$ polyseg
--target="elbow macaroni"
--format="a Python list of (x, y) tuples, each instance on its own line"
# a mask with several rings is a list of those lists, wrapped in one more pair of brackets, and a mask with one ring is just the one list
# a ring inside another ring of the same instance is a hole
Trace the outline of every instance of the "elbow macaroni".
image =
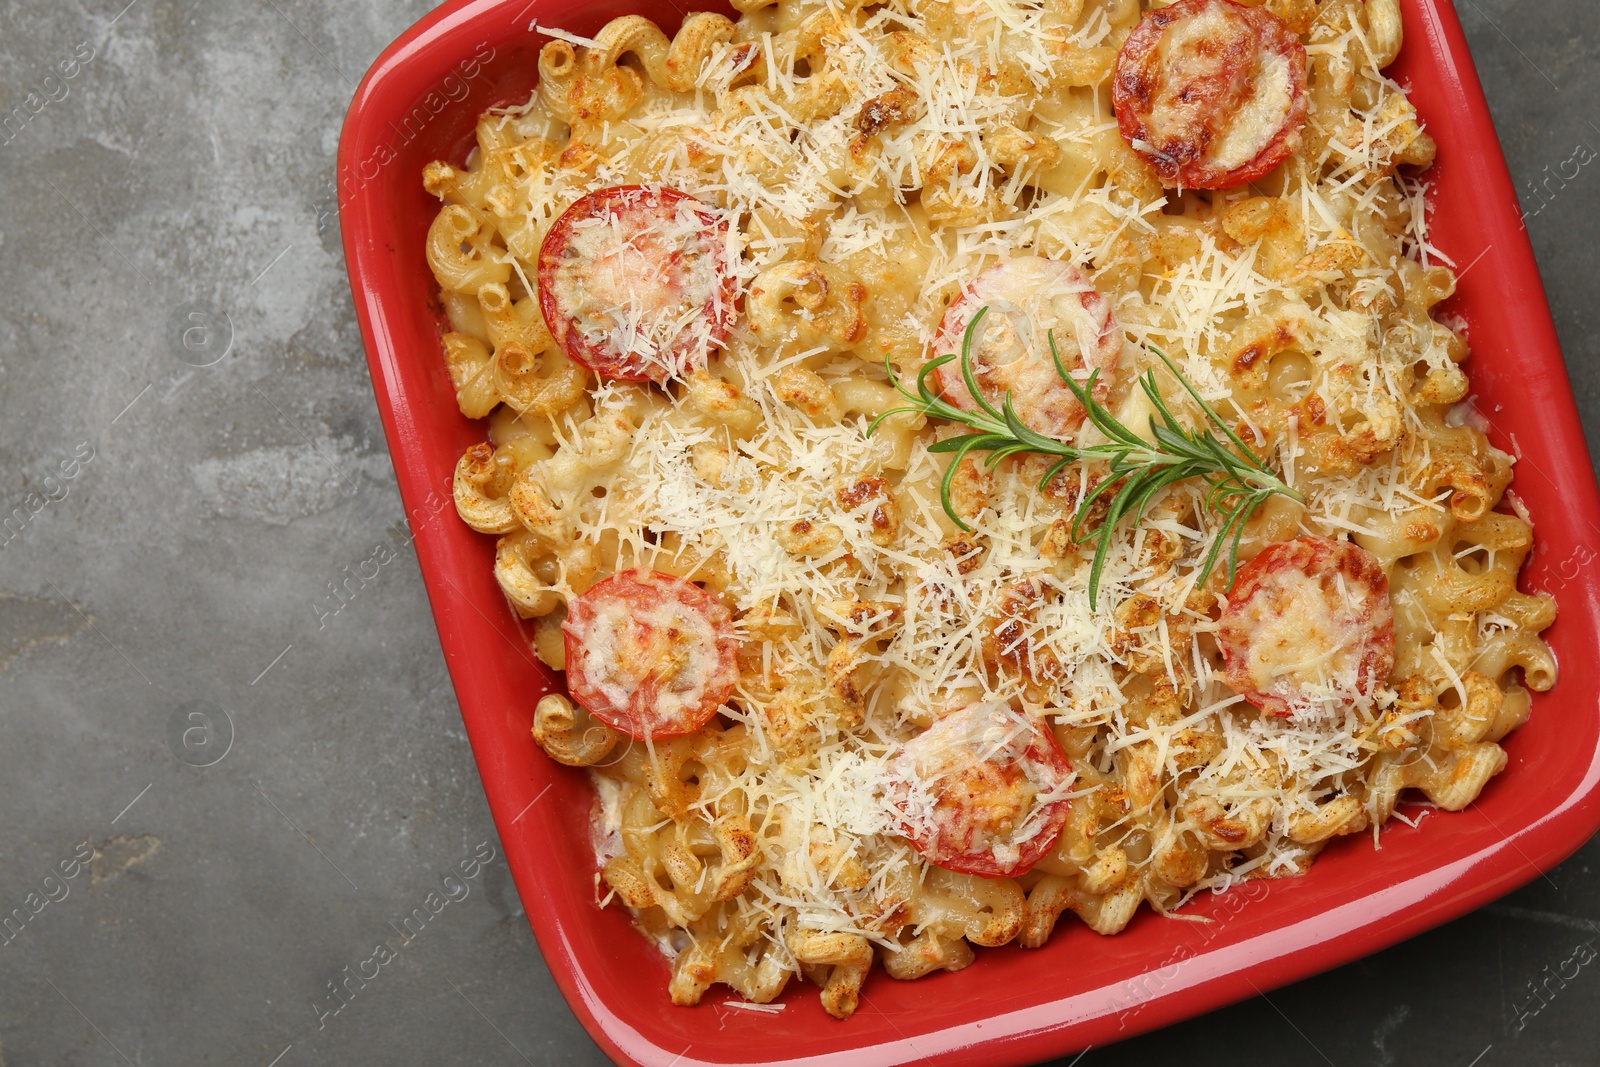
[[(1171, 192), (1120, 138), (1109, 102), (1112, 60), (1149, 0), (737, 0), (739, 20), (694, 13), (671, 39), (641, 17), (615, 19), (590, 44), (546, 43), (536, 95), (525, 106), (485, 113), (465, 169), (433, 163), (423, 184), (444, 203), (425, 242), (450, 323), (442, 353), (463, 414), (490, 424), (455, 470), (455, 501), (464, 522), (499, 539), (494, 572), (546, 664), (564, 667), (560, 624), (570, 600), (615, 571), (642, 566), (704, 583), (734, 606), (741, 640), (738, 690), (720, 717), (691, 737), (632, 743), (557, 694), (538, 702), (533, 737), (558, 762), (592, 769), (604, 798), (604, 883), (673, 954), (670, 998), (692, 1005), (717, 983), (767, 1003), (796, 975), (817, 984), (829, 1013), (851, 1014), (875, 959), (897, 980), (968, 966), (974, 945), (1042, 944), (1065, 911), (1103, 935), (1119, 932), (1143, 903), (1166, 913), (1203, 889), (1302, 872), (1332, 838), (1380, 829), (1408, 788), (1448, 811), (1468, 805), (1507, 761), (1499, 743), (1557, 678), (1541, 632), (1555, 617), (1552, 598), (1517, 591), (1533, 530), (1500, 507), (1513, 465), (1456, 407), (1468, 393), (1463, 339), (1432, 314), (1455, 280), (1428, 242), (1421, 188), (1400, 166), (1425, 167), (1437, 151), (1402, 90), (1380, 72), (1401, 48), (1397, 0), (1260, 0), (1307, 44), (1309, 113), (1302, 150), (1248, 189)], [(884, 366), (914, 377), (961, 282), (1008, 253), (1083, 263), (1129, 337), (1112, 406), (1142, 426), (1133, 378), (1159, 346), (1308, 498), (1305, 507), (1277, 498), (1250, 520), (1243, 554), (1303, 532), (1354, 539), (1387, 569), (1395, 615), (1395, 667), (1374, 708), (1312, 723), (1259, 716), (1222, 685), (1214, 629), (1222, 574), (1198, 588), (1195, 567), (1217, 530), (1191, 484), (1166, 489), (1136, 529), (1118, 531), (1094, 613), (1086, 605), (1088, 553), (1069, 537), (1075, 503), (1100, 473), (1071, 469), (1037, 493), (1038, 456), (959, 470), (953, 500), (976, 532), (960, 534), (941, 509), (937, 485), (950, 458), (927, 447), (952, 430), (905, 412), (865, 429), (898, 405)], [(744, 315), (708, 368), (666, 388), (599, 382), (551, 340), (532, 280), (542, 235), (569, 204), (599, 187), (659, 181), (697, 197), (732, 220)], [(1042, 861), (1020, 878), (982, 878), (929, 866), (872, 807), (874, 776), (897, 744), (964, 702), (999, 698), (1047, 715), (1076, 775), (1069, 824)]]

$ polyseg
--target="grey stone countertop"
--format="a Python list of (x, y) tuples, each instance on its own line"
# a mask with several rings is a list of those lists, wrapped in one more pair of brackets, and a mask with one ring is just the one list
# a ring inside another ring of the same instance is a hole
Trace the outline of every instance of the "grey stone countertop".
[[(379, 51), (430, 8), (423, 0), (12, 0), (0, 5), (0, 113), (12, 112), (54, 70), (70, 69), (28, 124), (0, 136), (0, 512), (47, 492), (49, 501), (0, 547), (0, 914), (22, 905), (62, 863), (77, 875), (0, 948), (0, 1066), (604, 1063), (547, 974), (501, 856), (412, 552), (407, 548), (323, 627), (313, 606), (337, 577), (392, 540), (402, 515), (328, 203), (337, 137), (356, 82)], [(1600, 930), (1600, 843), (1591, 842), (1565, 864), (1496, 904), (1365, 960), (1209, 1015), (1069, 1061), (1084, 1067), (1122, 1063), (1404, 1065), (1600, 1064), (1600, 965), (1531, 994)], [(1600, 138), (1600, 5), (1593, 0), (1457, 0), (1524, 203), (1590, 440), (1600, 431), (1600, 360), (1594, 291), (1600, 272), (1600, 176), (1589, 166), (1536, 199), (1532, 187)], [(345, 1010), (318, 1025), (331, 983), (466, 860), (495, 856)], [(203, 370), (178, 360), (176, 334), (194, 304), (228, 312), (233, 354)], [(193, 711), (214, 717), (214, 766), (187, 766), (173, 737)], [(96, 856), (77, 871), (73, 851), (88, 840)]]

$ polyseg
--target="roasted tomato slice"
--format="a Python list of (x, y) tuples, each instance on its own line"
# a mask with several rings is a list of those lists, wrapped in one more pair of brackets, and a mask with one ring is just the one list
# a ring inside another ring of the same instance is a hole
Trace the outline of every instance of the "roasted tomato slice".
[(1028, 871), (1055, 842), (1069, 816), (1071, 768), (1047, 725), (1000, 702), (978, 703), (950, 714), (904, 745), (890, 760), (885, 798), (900, 833), (930, 862), (953, 871), (989, 877), (1009, 877)]
[(575, 600), (563, 625), (569, 692), (593, 716), (631, 737), (642, 740), (683, 735), (699, 730), (728, 698), (736, 682), (736, 647), (731, 612), (720, 599), (686, 580), (647, 570), (622, 571), (595, 585)]
[(1392, 671), (1394, 656), (1394, 619), (1386, 575), (1375, 556), (1352, 543), (1308, 536), (1269, 545), (1240, 569), (1219, 623), (1218, 640), (1224, 657), (1224, 680), (1248, 701), (1272, 715), (1288, 716), (1371, 697)]
[(1155, 167), (1165, 186), (1207, 189), (1237, 187), (1267, 174), (1299, 148), (1307, 113), (1305, 49), (1294, 33), (1265, 7), (1246, 7), (1228, 0), (1182, 0), (1147, 14), (1125, 41), (1117, 59), (1113, 81), (1113, 102), (1121, 132), (1130, 145)]
[[(1047, 340), (1053, 336), (1064, 366), (1071, 372), (1101, 371), (1092, 394), (1100, 401), (1109, 393), (1121, 351), (1122, 336), (1108, 303), (1083, 272), (1070, 264), (1036, 257), (1005, 260), (978, 275), (946, 310), (935, 344), (936, 354), (960, 353), (966, 328), (980, 309), (987, 308), (974, 339), (973, 373), (984, 399), (998, 409), (1009, 391), (1018, 415), (1027, 426), (1051, 437), (1070, 438), (1087, 415), (1074, 394), (1060, 378)], [(946, 400), (967, 411), (979, 409), (962, 375), (959, 361), (950, 361), (934, 372), (937, 387)]]
[(705, 364), (711, 350), (723, 342), (736, 317), (736, 283), (730, 269), (726, 223), (705, 204), (677, 190), (656, 186), (619, 186), (596, 191), (576, 201), (550, 228), (540, 248), (537, 280), (542, 314), (554, 340), (574, 359), (608, 379), (665, 383)]

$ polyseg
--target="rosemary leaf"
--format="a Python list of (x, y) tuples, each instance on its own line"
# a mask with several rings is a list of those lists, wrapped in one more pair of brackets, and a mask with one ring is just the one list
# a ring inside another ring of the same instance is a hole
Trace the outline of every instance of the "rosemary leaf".
[[(1191, 430), (1178, 419), (1160, 390), (1154, 369), (1146, 369), (1136, 381), (1153, 406), (1147, 438), (1133, 432), (1094, 396), (1100, 370), (1092, 370), (1081, 384), (1067, 368), (1051, 333), (1046, 336), (1058, 375), (1084, 408), (1086, 421), (1107, 439), (1104, 443), (1078, 447), (1030, 428), (1017, 412), (1014, 398), (1008, 391), (998, 408), (980, 390), (973, 355), (987, 307), (978, 310), (964, 332), (961, 352), (938, 356), (919, 369), (912, 392), (885, 360), (890, 383), (909, 403), (878, 415), (868, 427), (869, 436), (890, 416), (907, 413), (964, 425), (972, 432), (933, 443), (928, 451), (952, 457), (940, 484), (941, 506), (961, 530), (971, 531), (951, 500), (954, 478), (962, 462), (975, 452), (986, 452), (985, 465), (992, 468), (1012, 456), (1035, 454), (1056, 459), (1039, 482), (1039, 492), (1075, 463), (1097, 461), (1106, 463), (1108, 475), (1077, 499), (1071, 534), (1075, 543), (1095, 542), (1087, 592), (1093, 608), (1117, 527), (1127, 517), (1137, 526), (1156, 497), (1177, 483), (1197, 478), (1204, 482), (1203, 508), (1219, 516), (1220, 524), (1200, 565), (1196, 584), (1207, 582), (1227, 543), (1227, 586), (1232, 588), (1244, 526), (1257, 509), (1274, 494), (1305, 499), (1257, 456), (1161, 350), (1149, 348), (1202, 412), (1206, 425)], [(944, 399), (930, 377), (955, 360), (977, 410), (969, 410)], [(1103, 500), (1107, 503), (1098, 525), (1089, 530), (1095, 507)]]

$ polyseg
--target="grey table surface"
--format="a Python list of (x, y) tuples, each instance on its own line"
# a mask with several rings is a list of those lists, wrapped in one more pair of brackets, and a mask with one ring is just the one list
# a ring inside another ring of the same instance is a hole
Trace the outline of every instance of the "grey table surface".
[[(338, 615), (326, 614), (329, 584), (394, 540), (402, 514), (358, 334), (329, 198), (338, 130), (356, 82), (379, 50), (430, 8), (418, 0), (8, 0), (0, 6), (0, 117), (25, 104), (39, 113), (0, 137), (0, 514), (22, 506), (28, 523), (0, 534), (0, 911), (24, 908), (29, 921), (0, 944), (0, 1066), (604, 1063), (557, 993), (508, 875), (460, 720), (413, 553), (404, 548)], [(1083, 1067), (1120, 1063), (1405, 1065), (1600, 1064), (1600, 966), (1549, 982), (1600, 937), (1600, 843), (1591, 842), (1565, 864), (1501, 902), (1383, 953), (1271, 994), (1071, 1061)], [(1600, 433), (1600, 359), (1593, 292), (1600, 273), (1600, 181), (1587, 171), (1536, 199), (1532, 186), (1600, 137), (1600, 5), (1593, 0), (1458, 0), (1528, 220), (1591, 441)], [(337, 1015), (330, 988), (467, 859), (494, 855)], [(228, 315), (232, 353), (204, 369), (179, 361), (177, 337), (193, 307)], [(209, 713), (213, 732), (175, 736)]]

